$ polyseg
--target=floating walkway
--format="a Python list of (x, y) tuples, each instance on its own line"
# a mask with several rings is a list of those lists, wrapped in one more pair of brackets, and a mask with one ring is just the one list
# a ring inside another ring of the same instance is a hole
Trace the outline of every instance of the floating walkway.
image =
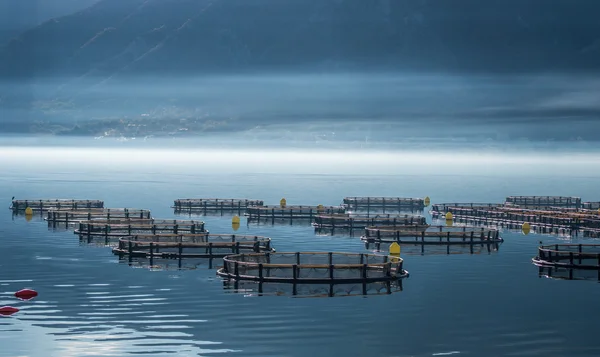
[(76, 234), (90, 236), (110, 236), (115, 237), (136, 235), (137, 234), (152, 234), (152, 235), (165, 233), (174, 234), (181, 234), (185, 233), (194, 234), (205, 232), (205, 223), (201, 221), (187, 220), (169, 220), (147, 219), (128, 219), (118, 220), (101, 220), (81, 221), (74, 233)]
[(79, 209), (104, 208), (104, 202), (100, 200), (88, 200), (66, 199), (34, 199), (32, 200), (12, 200), (11, 209), (16, 212), (20, 211), (24, 211), (28, 208), (30, 208), (34, 211), (41, 211), (53, 209)]
[(382, 197), (345, 197), (343, 200), (343, 204), (347, 209), (352, 210), (381, 211), (392, 210), (400, 211), (398, 210), (405, 210), (416, 211), (423, 210), (425, 206), (425, 201), (421, 198)]
[(174, 201), (174, 208), (176, 213), (199, 213), (213, 211), (217, 212), (226, 211), (245, 211), (248, 207), (255, 206), (263, 206), (264, 202), (261, 200), (239, 199), (229, 199), (207, 198), (201, 199), (178, 199)]
[(142, 258), (149, 259), (152, 266), (154, 259), (174, 259), (179, 260), (191, 258), (221, 258), (231, 254), (239, 254), (245, 252), (269, 252), (273, 251), (270, 238), (258, 236), (219, 234), (168, 234), (127, 236), (119, 239), (118, 246), (113, 249), (113, 254), (121, 256), (127, 256), (131, 259), (136, 258)]
[(262, 283), (276, 283), (291, 284), (293, 293), (297, 293), (298, 284), (329, 284), (328, 296), (335, 296), (335, 284), (362, 284), (362, 292), (366, 292), (368, 284), (379, 282), (387, 283), (387, 291), (391, 293), (391, 282), (409, 275), (403, 268), (403, 260), (398, 257), (392, 257), (368, 254), (323, 252), (298, 252), (294, 253), (255, 253), (230, 255), (223, 258), (224, 266), (216, 272), (221, 277), (238, 281), (256, 281), (259, 285), (259, 293), (263, 290)]
[(426, 217), (414, 215), (404, 215), (382, 214), (373, 216), (363, 215), (334, 214), (332, 215), (320, 215), (316, 217), (313, 226), (320, 229), (327, 228), (363, 229), (368, 226), (376, 226), (380, 225), (391, 226), (416, 225), (426, 225)]
[(278, 206), (254, 206), (246, 208), (246, 214), (249, 220), (263, 220), (268, 219), (272, 220), (281, 219), (311, 220), (322, 214), (341, 214), (345, 213), (345, 208), (341, 206), (288, 206), (284, 207)]
[(90, 209), (52, 209), (47, 211), (46, 219), (50, 224), (63, 223), (69, 224), (84, 220), (105, 219), (105, 220), (118, 219), (150, 219), (152, 218), (150, 210), (142, 209), (116, 208), (107, 208), (101, 209), (94, 208)]
[(533, 263), (538, 266), (549, 267), (573, 268), (580, 269), (600, 269), (600, 244), (555, 244), (551, 245), (543, 245), (538, 248), (538, 255), (532, 259)]
[(361, 239), (366, 242), (371, 243), (391, 243), (395, 242), (399, 244), (407, 243), (432, 244), (441, 244), (445, 245), (452, 244), (480, 244), (499, 243), (503, 242), (498, 230), (485, 228), (462, 226), (410, 226), (406, 227), (366, 227), (365, 234)]

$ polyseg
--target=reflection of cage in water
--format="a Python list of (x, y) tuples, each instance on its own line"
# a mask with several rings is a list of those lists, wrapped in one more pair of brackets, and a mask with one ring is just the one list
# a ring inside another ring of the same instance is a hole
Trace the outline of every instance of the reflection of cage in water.
[(104, 208), (104, 202), (100, 200), (89, 200), (67, 199), (35, 199), (33, 200), (13, 200), (11, 204), (11, 209), (14, 211), (23, 211), (28, 207), (35, 211), (42, 211), (52, 209), (61, 209), (66, 208), (70, 209), (97, 208)]
[(538, 248), (538, 255), (532, 259), (533, 263), (538, 266), (549, 267), (549, 266), (567, 268), (572, 268), (594, 270), (600, 269), (600, 244), (554, 244), (550, 245), (543, 245)]
[(205, 233), (205, 223), (201, 221), (187, 220), (169, 220), (147, 219), (126, 219), (108, 220), (98, 219), (100, 220), (81, 221), (75, 231), (75, 234), (91, 236), (93, 235), (100, 236), (129, 236), (137, 234), (159, 234), (163, 233), (180, 234), (188, 233), (192, 234)]
[(600, 267), (597, 269), (580, 269), (574, 268), (552, 267), (539, 266), (538, 269), (539, 277), (542, 277), (559, 280), (582, 280), (595, 281), (600, 282)]
[(330, 292), (333, 293), (333, 285), (342, 284), (362, 284), (362, 288), (366, 290), (366, 285), (373, 282), (388, 282), (408, 276), (408, 272), (403, 269), (403, 262), (401, 258), (382, 255), (351, 253), (319, 252), (298, 252), (294, 253), (255, 253), (232, 255), (226, 256), (223, 260), (223, 267), (216, 272), (219, 276), (239, 281), (244, 280), (254, 281), (260, 283), (283, 283), (292, 284), (292, 290), (297, 291), (298, 284), (330, 284)]
[(337, 297), (354, 296), (386, 295), (395, 292), (403, 291), (403, 279), (381, 282), (375, 282), (364, 284), (332, 284), (331, 286), (320, 284), (297, 284), (294, 289), (294, 284), (280, 283), (259, 283), (254, 281), (229, 279), (223, 279), (223, 283), (224, 289), (229, 290), (235, 293), (260, 296), (273, 295), (281, 296), (286, 295), (297, 297), (324, 297), (333, 296)]
[(337, 228), (362, 229), (368, 226), (393, 226), (416, 225), (425, 225), (426, 221), (425, 217), (416, 215), (379, 214), (374, 216), (341, 214), (337, 215), (320, 215), (315, 218), (314, 227), (319, 228)]
[(395, 242), (399, 243), (440, 244), (446, 245), (453, 244), (459, 244), (463, 245), (470, 244), (482, 244), (502, 242), (504, 240), (499, 236), (499, 230), (479, 227), (459, 226), (422, 226), (374, 227), (369, 227), (365, 228), (365, 234), (361, 239), (366, 242), (371, 243), (390, 243)]
[(62, 223), (76, 223), (79, 221), (87, 220), (104, 219), (108, 220), (115, 219), (152, 219), (151, 214), (149, 210), (143, 209), (117, 208), (94, 208), (90, 209), (52, 209), (47, 211), (46, 217), (46, 221), (51, 224)]

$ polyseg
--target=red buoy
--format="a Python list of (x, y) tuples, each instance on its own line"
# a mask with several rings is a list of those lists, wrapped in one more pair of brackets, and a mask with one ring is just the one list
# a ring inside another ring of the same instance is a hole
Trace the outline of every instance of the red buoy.
[(4, 307), (0, 307), (0, 315), (4, 316), (8, 316), (12, 315), (17, 312), (19, 312), (19, 309), (14, 307), (8, 306), (2, 306)]
[(39, 295), (38, 294), (36, 291), (29, 289), (23, 289), (19, 291), (18, 290), (15, 294), (15, 298), (16, 297), (23, 300), (29, 300)]

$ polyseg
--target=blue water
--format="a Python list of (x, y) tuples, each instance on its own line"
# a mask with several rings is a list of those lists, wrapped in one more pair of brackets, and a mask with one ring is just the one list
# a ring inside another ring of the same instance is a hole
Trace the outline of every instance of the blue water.
[[(410, 277), (403, 282), (403, 290), (392, 294), (363, 297), (299, 298), (232, 292), (205, 263), (194, 270), (154, 270), (122, 264), (109, 248), (81, 243), (71, 231), (52, 231), (40, 218), (13, 217), (8, 209), (10, 198), (77, 198), (104, 199), (106, 207), (149, 208), (155, 218), (177, 218), (170, 207), (175, 198), (202, 197), (238, 197), (261, 199), (272, 205), (284, 196), (289, 204), (339, 204), (344, 196), (379, 195), (418, 197), (430, 196), (433, 202), (500, 202), (510, 194), (530, 194), (576, 195), (588, 200), (600, 200), (599, 168), (582, 159), (564, 159), (549, 165), (546, 158), (532, 158), (511, 164), (499, 159), (483, 159), (477, 155), (457, 157), (423, 156), (421, 161), (406, 160), (408, 153), (391, 153), (386, 162), (373, 162), (374, 157), (349, 156), (344, 160), (326, 153), (296, 153), (293, 159), (273, 158), (277, 153), (264, 153), (259, 157), (201, 152), (172, 152), (162, 155), (149, 151), (92, 151), (71, 147), (60, 152), (55, 148), (31, 147), (29, 151), (0, 146), (0, 202), (6, 203), (6, 211), (0, 215), (0, 241), (3, 253), (0, 263), (0, 304), (20, 307), (21, 312), (0, 320), (0, 356), (210, 356), (220, 354), (243, 356), (424, 356), (447, 355), (492, 356), (599, 356), (597, 313), (600, 290), (597, 282), (542, 279), (531, 262), (540, 240), (548, 244), (565, 238), (504, 231), (505, 241), (497, 252), (478, 254), (432, 254), (403, 256)], [(236, 232), (270, 236), (277, 251), (332, 251), (367, 252), (358, 237), (316, 235), (311, 226), (282, 224), (244, 225)], [(211, 233), (233, 233), (229, 217), (202, 217)], [(11, 294), (22, 288), (34, 288), (41, 294), (29, 303), (16, 300)]]

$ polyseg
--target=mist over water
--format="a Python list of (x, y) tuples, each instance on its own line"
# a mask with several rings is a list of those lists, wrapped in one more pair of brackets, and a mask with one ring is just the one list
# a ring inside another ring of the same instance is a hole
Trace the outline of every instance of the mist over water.
[[(206, 122), (202, 135), (245, 132), (280, 135), (282, 131), (293, 131), (298, 134), (312, 130), (329, 139), (334, 135), (340, 140), (372, 140), (399, 142), (413, 138), (457, 138), (473, 140), (582, 141), (596, 141), (595, 129), (599, 129), (600, 104), (594, 99), (600, 96), (600, 81), (594, 77), (552, 74), (510, 75), (465, 75), (438, 73), (267, 73), (190, 77), (120, 77), (106, 80), (94, 77), (73, 78), (53, 78), (29, 84), (1, 83), (19, 97), (32, 97), (32, 111), (26, 105), (4, 108), (3, 120), (23, 129), (23, 123), (48, 120), (69, 127), (86, 122), (120, 118), (130, 120), (158, 119), (174, 122), (193, 119)], [(174, 135), (169, 131), (157, 135)]]

